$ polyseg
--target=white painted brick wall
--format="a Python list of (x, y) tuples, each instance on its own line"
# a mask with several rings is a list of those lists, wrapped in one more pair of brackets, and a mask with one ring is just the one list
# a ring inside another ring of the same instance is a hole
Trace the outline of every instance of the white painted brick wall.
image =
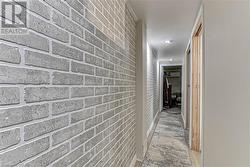
[(149, 48), (148, 53), (149, 51), (147, 58), (147, 84), (146, 88), (147, 92), (147, 102), (145, 116), (145, 132), (149, 132), (150, 129), (157, 113), (159, 110), (159, 84), (160, 86), (159, 79), (159, 74), (157, 70), (157, 62), (158, 58), (157, 53), (153, 48)]
[(7, 167), (11, 166), (40, 167), (47, 166), (56, 167), (70, 166), (75, 167), (85, 166), (90, 167), (128, 167), (135, 154), (135, 20), (127, 8), (124, 0), (28, 0), (28, 23), (29, 33), (23, 36), (11, 35), (0, 35), (0, 167)]

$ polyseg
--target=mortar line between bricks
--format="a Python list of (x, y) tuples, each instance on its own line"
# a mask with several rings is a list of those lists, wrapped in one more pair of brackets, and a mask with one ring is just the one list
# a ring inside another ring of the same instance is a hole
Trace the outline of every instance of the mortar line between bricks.
[[(83, 133), (92, 129), (96, 129), (95, 128), (103, 123), (103, 120), (101, 123), (97, 124), (90, 128), (84, 131), (83, 132)], [(89, 142), (87, 141), (91, 141), (95, 136), (93, 136), (93, 137), (84, 142), (83, 144)], [(118, 121), (122, 119), (123, 118), (120, 118), (115, 122), (110, 125), (113, 125), (118, 122)], [(114, 116), (115, 118), (115, 115), (106, 120), (105, 121), (112, 119)], [(90, 118), (87, 119), (92, 119), (96, 117), (94, 116), (93, 116)], [(77, 136), (71, 137), (74, 138), (82, 135), (80, 134)], [(118, 126), (115, 130), (114, 128), (114, 131), (119, 128)], [(110, 126), (106, 128), (106, 129), (110, 128)], [(102, 132), (99, 133), (103, 133), (104, 129)], [(115, 114), (117, 115), (120, 113)], [(85, 119), (84, 121), (86, 121)]]
[[(96, 46), (89, 42), (84, 38), (82, 38), (74, 34), (70, 35), (70, 37), (71, 39), (73, 35), (74, 37), (78, 38), (78, 40), (85, 42), (93, 47), (93, 48), (96, 47)], [(95, 54), (93, 53), (89, 53), (89, 52), (79, 48), (77, 46), (73, 46), (72, 43), (70, 43), (71, 47), (80, 49), (81, 51), (86, 52), (90, 54)], [(101, 49), (100, 47), (99, 49)]]
[[(94, 156), (85, 163), (85, 164), (89, 164), (87, 163), (89, 162), (94, 158), (95, 158), (96, 155), (100, 152), (104, 150), (109, 144), (107, 144), (102, 150), (95, 154), (95, 156)], [(94, 148), (102, 141), (99, 142), (91, 149), (83, 155), (76, 160), (82, 159), (80, 158), (82, 157), (92, 150), (92, 149), (96, 149)], [(95, 137), (96, 136), (93, 137), (87, 141), (86, 140), (84, 144), (91, 140), (91, 139)], [(118, 126), (115, 130), (114, 128), (114, 131), (119, 128)], [(111, 134), (106, 137), (110, 137), (112, 133)], [(109, 143), (110, 143), (113, 141), (111, 140)], [(113, 147), (108, 151), (109, 152)], [(120, 138), (119, 140), (116, 142), (119, 142)], [(118, 119), (117, 123), (119, 121)], [(103, 132), (104, 131), (100, 132), (103, 133)]]
[(54, 102), (48, 102), (49, 106), (49, 116), (48, 117), (49, 119), (54, 118), (53, 115), (52, 111), (53, 113), (52, 108), (52, 103)]
[[(36, 66), (32, 65), (22, 64), (16, 64), (4, 62), (0, 62), (0, 66), (1, 65), (8, 67), (19, 68), (23, 68), (33, 70), (35, 70), (47, 72), (51, 72), (51, 70), (53, 70), (52, 72), (58, 72), (70, 74), (75, 74), (87, 76), (92, 76), (104, 78), (117, 79), (117, 80), (134, 81), (132, 80), (125, 79), (110, 77), (98, 76), (89, 74), (85, 74), (80, 72), (66, 71), (55, 69), (43, 67)], [(116, 71), (115, 71), (102, 67), (88, 63), (84, 62), (80, 62), (80, 64), (83, 64), (103, 69), (108, 70), (111, 72), (118, 72)], [(124, 73), (120, 73), (124, 75), (131, 76), (131, 77), (134, 75), (129, 75)], [(69, 59), (69, 61), (74, 61), (71, 59)], [(68, 60), (64, 58), (63, 58), (61, 59)], [(59, 57), (51, 56), (57, 58)]]
[[(84, 30), (86, 31), (86, 30), (91, 33), (91, 34), (102, 42), (102, 44), (105, 44), (112, 48), (113, 52), (114, 51), (119, 53), (123, 55), (127, 55), (125, 54), (124, 54), (119, 51), (115, 49), (113, 49), (111, 45), (97, 36), (95, 35), (97, 34), (94, 34), (78, 23), (76, 21), (72, 20), (74, 22), (82, 27), (83, 27)], [(94, 45), (85, 40), (85, 38), (77, 37), (79, 36), (73, 35), (76, 37), (83, 40), (84, 41), (92, 45)], [(96, 48), (103, 50), (103, 51), (104, 52), (108, 54), (109, 55), (115, 56), (111, 54), (105, 51), (104, 51), (102, 47), (102, 49), (98, 47)], [(110, 40), (110, 38), (105, 35), (104, 34), (105, 38), (106, 38)], [(98, 29), (98, 31), (102, 31), (100, 30), (96, 27), (95, 26), (95, 30)], [(110, 41), (115, 42), (113, 40)], [(130, 57), (125, 56), (128, 58)], [(123, 47), (122, 49), (124, 50)]]
[[(36, 13), (29, 10), (27, 10), (27, 16), (32, 15), (32, 16), (37, 18), (47, 23), (52, 25), (53, 26), (54, 26), (63, 31), (68, 32), (70, 31), (64, 29), (64, 28), (61, 27), (56, 24), (52, 24), (54, 23), (53, 20), (53, 11), (51, 11), (51, 18), (52, 19), (48, 20)], [(37, 31), (30, 28), (29, 25), (29, 21), (28, 23), (28, 28), (26, 29), (34, 31), (40, 34), (41, 35), (43, 35), (47, 37), (45, 38), (50, 38), (55, 39), (52, 37), (47, 36), (40, 32), (37, 32)], [(29, 17), (27, 19), (29, 20)], [(56, 40), (58, 40), (57, 38)], [(65, 43), (67, 43), (66, 41)]]
[[(65, 1), (67, 5), (68, 3), (69, 7), (69, 16), (67, 16), (67, 20), (68, 19), (72, 21), (72, 10), (74, 10), (73, 7), (71, 7), (67, 1)], [(84, 18), (85, 16), (85, 11), (83, 15), (82, 14), (77, 11), (76, 10), (74, 11), (79, 13), (78, 14), (82, 15)]]
[(16, 145), (10, 147), (6, 150), (0, 150), (0, 154), (3, 154), (7, 152), (15, 150), (15, 149), (23, 146), (26, 145), (30, 144), (38, 140), (48, 137), (49, 135), (48, 134), (46, 135), (40, 136), (37, 138), (33, 140), (34, 139), (25, 142), (25, 144), (22, 144), (20, 143)]
[[(111, 148), (110, 148), (108, 152), (110, 152), (110, 149), (111, 151), (114, 146)], [(115, 135), (114, 139), (109, 142), (110, 143), (114, 140), (116, 136)], [(119, 139), (116, 143), (117, 143), (123, 138)], [(107, 145), (102, 149), (104, 150), (108, 145)], [(113, 157), (110, 157), (107, 162), (112, 158)], [(119, 133), (123, 133), (121, 132), (125, 130), (123, 130)], [(122, 146), (122, 142), (121, 144), (120, 148)], [(117, 151), (119, 148), (118, 146)], [(95, 165), (96, 166), (98, 163)], [(116, 152), (115, 150), (114, 152)], [(114, 129), (114, 131), (115, 131), (115, 130)], [(110, 135), (109, 134), (109, 136), (110, 136)], [(117, 154), (117, 156), (118, 156), (118, 155)], [(99, 162), (100, 162), (100, 161), (99, 160)], [(106, 163), (105, 162), (105, 164), (106, 164)]]
[[(70, 5), (69, 5), (71, 9), (75, 10), (77, 12), (82, 16), (85, 18), (86, 16), (85, 8), (86, 9), (88, 8), (81, 2), (83, 1), (79, 1), (80, 3), (83, 7), (83, 14), (82, 14), (75, 9), (75, 8)], [(88, 1), (88, 3), (90, 2), (92, 1)], [(68, 2), (67, 1), (67, 3), (68, 3)]]
[[(20, 66), (20, 67), (24, 67), (28, 69), (30, 69), (28, 68), (36, 70), (40, 69), (44, 71), (48, 71), (52, 70), (61, 72), (70, 73), (78, 73), (82, 75), (88, 75), (90, 74), (86, 74), (78, 72), (66, 71), (55, 69), (43, 67), (35, 66), (24, 64), (16, 64), (5, 62), (0, 62), (0, 66), (1, 64), (6, 65), (7, 65), (11, 67), (16, 67), (16, 68)], [(23, 49), (26, 50), (31, 51), (44, 54), (48, 55), (52, 57), (58, 58), (71, 61), (76, 61), (80, 63), (80, 64), (84, 64), (89, 65), (95, 67), (101, 68), (112, 71), (116, 72), (116, 71), (105, 68), (101, 66), (98, 66), (93, 64), (80, 61), (75, 60), (73, 59), (62, 57), (58, 55), (54, 54), (51, 54), (51, 55), (46, 52), (40, 51), (38, 51), (34, 49), (29, 48), (27, 49)], [(122, 73), (122, 74), (130, 76), (134, 76), (128, 74)], [(112, 63), (111, 61), (110, 63)]]
[[(40, 153), (25, 160), (19, 164), (17, 165), (23, 164), (23, 165), (28, 163), (31, 162), (37, 158), (38, 158), (42, 155), (44, 155), (53, 150), (63, 145), (68, 143), (68, 141), (64, 141), (66, 142), (61, 143), (55, 147), (51, 147), (49, 144), (49, 148), (46, 150)], [(71, 152), (70, 149), (69, 152)], [(48, 135), (47, 137), (49, 137)], [(51, 142), (50, 140), (49, 142)]]
[[(83, 147), (83, 152), (84, 150), (83, 154), (83, 156), (85, 152), (84, 149), (84, 144), (86, 143), (82, 144), (78, 146), (73, 149), (70, 147), (70, 151), (66, 154), (61, 157), (49, 165), (54, 165), (55, 164), (66, 157), (67, 156), (81, 147)], [(75, 161), (76, 163), (76, 160), (70, 163), (73, 164)], [(71, 141), (70, 144), (71, 146)]]
[[(46, 4), (50, 6), (51, 8), (51, 10), (55, 10), (61, 14), (66, 17), (70, 17), (68, 16), (67, 16), (59, 10), (54, 7), (51, 5), (44, 2)], [(63, 2), (61, 2), (64, 4), (69, 8), (71, 8), (70, 4), (69, 6), (68, 3)]]
[[(49, 55), (52, 56), (53, 54), (53, 57), (62, 58), (68, 60), (73, 60), (78, 62), (82, 62), (82, 61), (66, 57), (60, 56), (62, 55), (54, 54), (52, 52), (51, 46), (52, 47), (51, 45), (50, 48), (49, 52), (47, 51), (40, 50), (38, 49), (25, 46), (19, 44), (15, 44), (17, 45), (14, 45), (14, 47), (18, 47), (18, 48), (22, 47), (24, 49), (22, 50), (27, 50), (40, 53), (43, 54)], [(59, 44), (66, 45), (66, 47), (68, 47), (72, 48), (72, 46), (68, 44), (68, 45), (60, 41), (54, 39), (50, 39), (51, 43), (54, 42), (61, 43)], [(85, 52), (77, 48), (77, 50), (83, 53)], [(1, 38), (0, 40), (1, 42)], [(13, 46), (13, 43), (12, 44)]]
[[(69, 113), (66, 113), (61, 115), (50, 117), (49, 116), (47, 117), (42, 118), (30, 121), (21, 123), (19, 124), (13, 125), (6, 127), (1, 128), (1, 132), (3, 128), (4, 130), (4, 131), (12, 129), (19, 128), (21, 126), (25, 126), (23, 127), (31, 125), (38, 123), (41, 123), (45, 121), (50, 121), (48, 120), (56, 119), (62, 117), (68, 116)], [(25, 141), (26, 142), (33, 141), (40, 137), (48, 135), (50, 133), (55, 131), (54, 129), (53, 131), (40, 135)], [(60, 128), (56, 130), (62, 129)], [(69, 125), (65, 126), (66, 127)]]
[[(103, 114), (108, 112), (119, 108), (123, 106), (127, 106), (126, 105), (131, 103), (132, 102), (127, 102), (129, 103), (126, 103), (123, 105), (110, 109), (107, 110), (107, 111), (94, 115), (96, 116), (103, 115)], [(112, 118), (119, 114), (120, 112), (116, 114), (115, 114), (111, 117), (109, 118)], [(121, 112), (122, 112), (122, 111), (121, 110)], [(106, 120), (105, 119), (105, 121), (106, 121)], [(103, 123), (103, 122), (102, 121), (102, 123)]]
[[(84, 30), (87, 31), (93, 35), (94, 35), (94, 33), (87, 29), (79, 23), (77, 21), (73, 20), (73, 18), (72, 17), (69, 19), (72, 19), (71, 21), (79, 26)], [(82, 17), (90, 23), (90, 24), (94, 26), (93, 24), (88, 21), (85, 17)]]
[[(92, 96), (80, 97), (76, 97), (69, 99), (70, 98), (58, 99), (48, 100), (33, 102), (25, 103), (28, 105), (43, 103), (48, 103), (52, 101), (55, 102), (60, 102), (67, 101), (73, 99), (71, 100), (75, 100), (79, 99), (79, 100), (83, 99), (83, 100), (87, 98), (91, 98), (95, 97), (106, 96), (104, 95), (100, 95), (96, 96), (94, 95), (90, 95)], [(117, 99), (110, 101), (108, 101), (104, 103), (101, 104), (104, 104), (109, 103), (114, 101), (124, 99), (128, 97), (124, 97), (124, 98)], [(132, 92), (134, 91), (129, 91), (127, 92), (121, 92), (110, 94), (106, 94), (109, 95), (114, 95), (124, 93)], [(136, 95), (130, 95), (132, 96), (127, 96), (129, 97), (133, 97)], [(86, 109), (91, 107), (93, 106), (88, 106), (90, 107), (86, 107)]]
[[(16, 64), (10, 63), (0, 62), (0, 65), (8, 67), (17, 68), (22, 68), (26, 69), (35, 70), (47, 72), (57, 72), (69, 74), (73, 74), (84, 75), (88, 75), (86, 74), (73, 72), (71, 71), (66, 71), (54, 69), (50, 69), (43, 67), (39, 67), (30, 65), (26, 65)], [(92, 74), (91, 76), (93, 76)]]
[[(40, 50), (38, 49), (36, 49), (28, 47), (24, 47), (24, 50), (28, 50), (33, 51), (44, 54), (47, 54), (51, 56), (54, 55), (53, 57), (55, 57), (60, 56), (57, 58), (64, 58), (64, 59), (73, 61), (82, 62), (82, 61), (77, 60), (68, 58), (66, 57), (61, 56), (56, 54), (52, 54), (51, 50), (50, 48), (49, 52)], [(85, 52), (87, 51), (84, 51), (76, 47), (69, 44), (67, 46), (78, 50), (84, 53)], [(60, 42), (62, 44), (66, 44), (58, 40), (51, 38), (53, 39), (49, 39), (56, 42)], [(99, 57), (97, 56), (99, 58), (105, 61), (108, 61), (104, 59), (105, 58)], [(110, 53), (105, 52), (107, 54), (110, 56), (116, 57), (113, 55), (108, 54)], [(94, 54), (90, 53), (87, 54), (90, 54), (92, 56), (96, 56), (95, 53)], [(120, 60), (118, 61), (122, 61), (125, 62), (122, 59), (118, 58)], [(114, 63), (112, 62), (108, 60), (110, 63)], [(132, 72), (130, 69), (126, 69), (128, 70)], [(38, 36), (39, 35), (42, 35), (40, 34), (38, 32)], [(48, 38), (47, 35), (46, 38)], [(21, 44), (16, 44), (19, 45)], [(32, 29), (31, 31), (33, 31)], [(36, 32), (37, 33), (36, 31), (33, 32)], [(21, 46), (23, 46), (22, 44)], [(95, 45), (94, 47), (96, 47)], [(118, 66), (120, 66), (119, 64)], [(99, 67), (98, 65), (97, 67)], [(131, 76), (133, 76), (132, 74)]]
[[(26, 144), (28, 144), (46, 137), (50, 136), (55, 133), (68, 128), (75, 125), (80, 124), (84, 124), (86, 120), (84, 120), (74, 123), (70, 123), (66, 126), (55, 130), (36, 137), (25, 141), (23, 140), (22, 142), (12, 146), (6, 151), (2, 150), (0, 150), (0, 154), (8, 151), (13, 150), (17, 148)], [(48, 118), (48, 117), (43, 119), (37, 120), (33, 120), (36, 122), (28, 122), (21, 124), (22, 128), (23, 127), (34, 124), (39, 123), (46, 121), (51, 120), (51, 118)], [(75, 136), (72, 137), (55, 145), (51, 147), (51, 145), (50, 144), (50, 148), (54, 148), (60, 145), (61, 145), (66, 142), (75, 137)], [(70, 113), (66, 113), (57, 117), (62, 117), (66, 116)], [(19, 123), (18, 127), (13, 127), (9, 130), (13, 129), (20, 128), (20, 125)], [(87, 131), (82, 131), (82, 133), (86, 132)], [(53, 117), (52, 119), (56, 118), (56, 117)]]
[(0, 106), (0, 110), (5, 109), (12, 108), (16, 108), (24, 106), (40, 105), (49, 103), (50, 102), (60, 102), (72, 100), (83, 100), (83, 97), (75, 97), (71, 99), (57, 99), (49, 101), (48, 100), (46, 101), (41, 101), (29, 103), (26, 103), (22, 105), (21, 104), (15, 105), (17, 104), (11, 105)]
[[(79, 110), (72, 111), (60, 114), (51, 116), (51, 117), (42, 118), (26, 122), (20, 124), (23, 126), (32, 125), (32, 124), (42, 122), (48, 120), (57, 118), (61, 117), (66, 116), (69, 114), (75, 113), (80, 111), (92, 108), (94, 109), (97, 106), (91, 106), (93, 107), (79, 109)], [(114, 110), (120, 107), (122, 107), (120, 106), (117, 107), (112, 109), (110, 109), (102, 113), (95, 115), (84, 120), (73, 123), (71, 123), (70, 121), (69, 126), (77, 124), (83, 121), (84, 122), (89, 119), (93, 119), (95, 116), (99, 116), (109, 111)], [(4, 131), (14, 129), (19, 127), (21, 125), (19, 124), (15, 125), (13, 125), (6, 127), (1, 128), (1, 132)], [(49, 133), (53, 133), (61, 130), (68, 127), (68, 126), (61, 128), (53, 131)], [(132, 103), (130, 102), (128, 102), (121, 106), (123, 106)], [(118, 113), (113, 116), (108, 119), (110, 119), (114, 117), (120, 113)], [(108, 103), (101, 104), (99, 105), (110, 104), (110, 102), (106, 102)], [(102, 122), (93, 127), (96, 127), (101, 124), (104, 122)], [(38, 137), (28, 140), (34, 140)], [(45, 102), (41, 104), (49, 104)], [(44, 134), (46, 136), (48, 133)], [(123, 98), (126, 99), (128, 98)], [(118, 121), (114, 122), (115, 123)], [(118, 99), (117, 101), (119, 101)], [(106, 119), (105, 121), (107, 121)]]
[(25, 144), (24, 137), (24, 127), (22, 124), (20, 127), (20, 133), (21, 141), (17, 144), (13, 146), (21, 145), (24, 145)]
[[(104, 150), (108, 145), (108, 144), (103, 148)], [(108, 151), (108, 153), (106, 154), (108, 154), (113, 147)], [(111, 140), (109, 143), (111, 143), (113, 141)], [(108, 159), (106, 163), (107, 163), (109, 159)], [(99, 161), (100, 162), (102, 159)], [(97, 163), (96, 166), (98, 163), (97, 161)], [(119, 142), (118, 140), (117, 142)], [(110, 136), (110, 135), (109, 134), (109, 136)], [(111, 157), (110, 158), (111, 160)]]
[[(21, 48), (24, 50), (29, 50), (45, 54), (49, 55), (49, 51), (45, 51), (37, 48), (33, 48), (29, 46), (24, 46), (26, 45), (15, 43), (16, 42), (11, 42), (7, 40), (1, 39), (0, 37), (0, 42), (3, 43), (4, 43), (10, 46), (16, 47), (20, 49)], [(39, 34), (39, 33), (35, 35), (41, 36)]]
[[(71, 35), (73, 35), (79, 37), (80, 39), (84, 39), (85, 35), (84, 37), (84, 33), (82, 37), (75, 33), (71, 31), (66, 29), (66, 28), (60, 26), (55, 23), (54, 24), (53, 17), (53, 12), (57, 13), (59, 13), (54, 10), (51, 12), (52, 18), (49, 22), (49, 23), (62, 30), (68, 33), (69, 39), (69, 41), (64, 43), (72, 44), (71, 43), (70, 39)], [(68, 18), (65, 18), (69, 21), (71, 22), (73, 21)], [(49, 38), (60, 41), (60, 40), (52, 38), (53, 37), (49, 37)], [(60, 15), (62, 15), (61, 13)]]
[[(129, 135), (134, 132), (129, 132), (131, 133), (127, 135)], [(123, 147), (123, 151), (125, 148), (126, 147)], [(132, 155), (131, 160), (133, 157)], [(128, 131), (129, 131), (129, 130), (128, 129)], [(122, 150), (121, 151), (122, 153)]]
[(25, 90), (24, 92), (24, 86), (22, 85), (19, 86), (20, 96), (19, 94), (20, 98), (20, 105), (24, 105), (25, 103), (24, 99), (25, 93), (24, 94)]

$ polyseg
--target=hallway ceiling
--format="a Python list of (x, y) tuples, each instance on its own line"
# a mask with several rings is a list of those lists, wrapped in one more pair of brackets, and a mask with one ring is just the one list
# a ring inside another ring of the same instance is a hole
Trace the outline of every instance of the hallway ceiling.
[[(184, 55), (185, 50), (187, 46), (189, 38), (191, 34), (192, 28), (202, 0), (129, 0), (139, 20), (140, 19), (144, 19), (146, 23), (147, 29), (147, 36), (149, 44), (153, 47), (157, 49), (160, 57), (158, 58), (162, 59), (166, 58), (181, 59)], [(171, 40), (174, 42), (170, 44), (164, 43), (167, 40)]]

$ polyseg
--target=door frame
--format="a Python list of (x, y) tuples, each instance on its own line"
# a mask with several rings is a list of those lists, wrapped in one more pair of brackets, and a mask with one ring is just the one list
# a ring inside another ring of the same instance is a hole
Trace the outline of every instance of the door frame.
[[(181, 63), (172, 63), (168, 61), (159, 61), (159, 68), (158, 66), (160, 73), (160, 94), (159, 92), (160, 98), (160, 103), (159, 101), (160, 105), (159, 103), (160, 107), (160, 111), (164, 110), (163, 109), (163, 81), (164, 67), (171, 66), (182, 66), (183, 69), (183, 64)], [(181, 85), (181, 90), (182, 88), (181, 92), (183, 92), (183, 88)], [(184, 107), (182, 102), (181, 107)]]
[(191, 63), (192, 69), (192, 76), (193, 76), (191, 80), (192, 92), (192, 120), (191, 118), (192, 133), (191, 138), (192, 142), (191, 147), (193, 151), (200, 152), (201, 150), (201, 114), (202, 110), (201, 106), (202, 102), (202, 84), (201, 80), (202, 76), (202, 38), (203, 24), (200, 20), (199, 24), (197, 24), (195, 33), (193, 34), (192, 39), (192, 45), (191, 50), (192, 48), (192, 55), (191, 53), (192, 59)]
[[(203, 93), (204, 87), (204, 42), (204, 38), (199, 39), (199, 47), (201, 47), (200, 56), (199, 67), (200, 65), (200, 77), (199, 79), (200, 83), (199, 87), (200, 93), (199, 104), (201, 105), (198, 105), (200, 110), (199, 115), (199, 119), (198, 123), (199, 127), (198, 129), (197, 127), (196, 132), (192, 132), (195, 130), (192, 126), (193, 115), (195, 111), (193, 111), (193, 82), (193, 60), (194, 48), (195, 42), (194, 37), (198, 35), (204, 36), (204, 31), (203, 12), (203, 8), (201, 7), (197, 16), (197, 18), (192, 31), (190, 40), (191, 46), (191, 74), (190, 78), (191, 82), (190, 93), (191, 98), (190, 101), (190, 118), (189, 145), (192, 150), (199, 150), (200, 153), (201, 151), (201, 166), (203, 163), (203, 146), (203, 126), (204, 114), (202, 114), (204, 106), (204, 91)], [(194, 146), (193, 135), (194, 133), (199, 133), (198, 137), (195, 138), (200, 142), (194, 144), (196, 144), (195, 148)], [(200, 27), (202, 24), (202, 30)]]
[[(191, 107), (190, 109), (191, 103), (191, 81), (190, 83), (191, 79), (191, 42), (189, 42), (185, 53), (183, 69), (184, 69), (183, 76), (183, 101), (183, 115), (184, 129), (189, 130), (190, 130), (190, 121)], [(188, 86), (189, 84), (189, 88)], [(189, 90), (189, 94), (188, 92)]]

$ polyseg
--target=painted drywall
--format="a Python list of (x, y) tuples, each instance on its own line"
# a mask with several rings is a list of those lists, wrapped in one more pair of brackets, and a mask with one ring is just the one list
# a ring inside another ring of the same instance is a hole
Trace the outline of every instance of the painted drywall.
[(147, 145), (149, 134), (152, 130), (154, 124), (156, 120), (157, 115), (159, 112), (159, 86), (160, 88), (159, 79), (158, 59), (158, 55), (156, 50), (150, 47), (149, 43), (147, 41), (146, 28), (145, 24), (143, 20), (138, 20), (136, 26), (137, 33), (136, 46), (136, 78), (136, 140), (137, 160), (142, 161), (146, 153)]
[(146, 131), (144, 127), (145, 127), (145, 112), (144, 112), (146, 108), (146, 83), (147, 85), (146, 79), (147, 59), (147, 55), (146, 57), (147, 51), (146, 29), (144, 21), (143, 20), (139, 20), (136, 24), (136, 36), (137, 34), (136, 43), (136, 94), (136, 155), (138, 160), (141, 161), (143, 160), (146, 150)]
[(241, 0), (237, 1), (220, 1), (204, 0), (204, 25), (205, 29), (204, 38), (205, 43), (204, 46), (204, 105), (204, 123), (204, 150), (204, 162), (203, 167), (250, 167), (250, 161), (250, 88), (250, 51), (249, 47), (250, 41), (250, 1)]
[[(183, 62), (182, 73), (182, 108), (181, 106), (182, 115), (184, 126), (185, 129), (189, 128), (188, 121), (189, 123), (188, 118), (189, 120), (188, 113), (190, 116), (190, 109), (189, 111), (190, 101), (187, 99), (190, 99), (190, 91), (188, 87), (188, 86), (190, 83), (190, 71), (191, 73), (190, 66), (190, 52), (189, 54), (185, 54)], [(189, 91), (189, 94), (188, 92)]]
[[(184, 60), (184, 54), (185, 56), (184, 52), (181, 56), (175, 55), (165, 55), (161, 57), (159, 57), (158, 61), (162, 64), (171, 65), (177, 65), (175, 64), (180, 65), (182, 65)], [(160, 53), (158, 54), (160, 55)]]

